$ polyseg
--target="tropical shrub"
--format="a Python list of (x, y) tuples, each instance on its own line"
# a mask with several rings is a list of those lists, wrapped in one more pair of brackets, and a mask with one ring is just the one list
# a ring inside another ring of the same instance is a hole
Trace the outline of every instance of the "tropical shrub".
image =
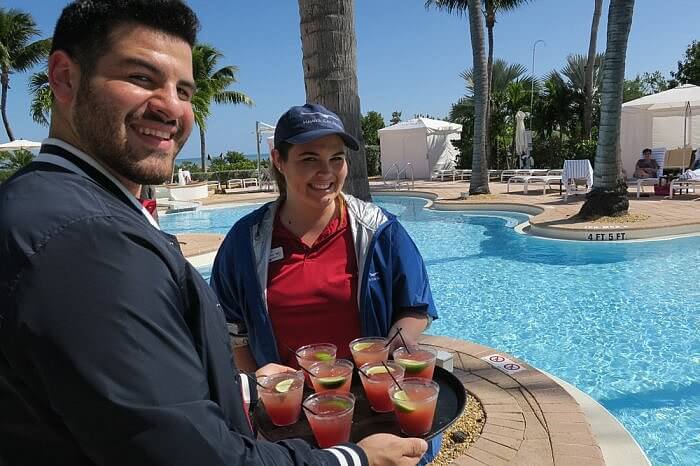
[(366, 162), (367, 166), (368, 176), (377, 176), (381, 174), (380, 159), (380, 145), (366, 145), (365, 148)]

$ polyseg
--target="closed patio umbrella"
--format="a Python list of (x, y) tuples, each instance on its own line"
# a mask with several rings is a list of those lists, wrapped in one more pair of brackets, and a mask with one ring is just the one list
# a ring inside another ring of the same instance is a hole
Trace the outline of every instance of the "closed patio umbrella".
[(523, 166), (524, 156), (527, 152), (528, 146), (524, 121), (526, 115), (523, 111), (518, 111), (515, 116), (516, 120), (515, 139), (515, 152), (518, 157), (519, 161), (519, 166), (522, 167)]

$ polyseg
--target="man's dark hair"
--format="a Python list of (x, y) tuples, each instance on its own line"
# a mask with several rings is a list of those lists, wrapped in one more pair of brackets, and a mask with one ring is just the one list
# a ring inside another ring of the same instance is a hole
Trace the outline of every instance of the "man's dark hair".
[(182, 39), (191, 46), (195, 45), (199, 22), (194, 12), (182, 0), (76, 0), (64, 8), (55, 28), (52, 43), (52, 53), (57, 50), (63, 50), (76, 60), (84, 73), (90, 74), (99, 59), (110, 50), (110, 36), (114, 29), (124, 24), (142, 25)]

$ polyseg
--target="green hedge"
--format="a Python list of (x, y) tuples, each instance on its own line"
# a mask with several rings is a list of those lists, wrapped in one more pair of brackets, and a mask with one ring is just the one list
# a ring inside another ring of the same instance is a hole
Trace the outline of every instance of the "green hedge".
[(376, 145), (366, 145), (365, 150), (366, 160), (368, 176), (376, 176), (380, 175), (380, 146)]

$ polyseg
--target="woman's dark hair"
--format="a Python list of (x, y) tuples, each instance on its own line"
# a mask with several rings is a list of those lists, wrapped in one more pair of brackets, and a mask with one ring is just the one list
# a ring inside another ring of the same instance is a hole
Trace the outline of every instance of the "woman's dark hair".
[(142, 25), (182, 39), (192, 47), (195, 43), (199, 22), (194, 12), (182, 0), (76, 0), (64, 8), (57, 22), (53, 35), (51, 52), (62, 50), (69, 54), (80, 66), (83, 73), (90, 75), (98, 60), (108, 52), (111, 46), (110, 37), (115, 28), (124, 24)]
[[(273, 161), (270, 167), (271, 174), (277, 185), (279, 189), (280, 197), (282, 200), (286, 198), (286, 181), (284, 175), (280, 173)], [(275, 148), (279, 153), (281, 159), (286, 162), (288, 159), (289, 151), (293, 144), (286, 142), (282, 141), (277, 144)]]
[(652, 152), (653, 151), (649, 148), (645, 148), (642, 152), (643, 155), (647, 153), (651, 154)]

